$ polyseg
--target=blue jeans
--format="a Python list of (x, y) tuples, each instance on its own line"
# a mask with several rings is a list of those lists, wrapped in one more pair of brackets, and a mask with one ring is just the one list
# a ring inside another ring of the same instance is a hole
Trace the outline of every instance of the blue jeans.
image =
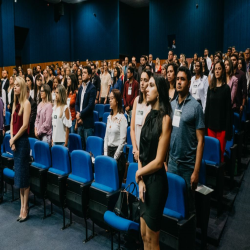
[(92, 128), (86, 129), (85, 130), (83, 126), (79, 126), (81, 127), (78, 127), (78, 133), (81, 137), (82, 146), (83, 150), (86, 150), (86, 146), (87, 140), (88, 137), (93, 135), (94, 133), (94, 129)]
[[(188, 204), (189, 214), (195, 214), (195, 191), (192, 191), (191, 188), (191, 176), (194, 170), (194, 169), (191, 168), (183, 165), (182, 164), (175, 161), (170, 157), (169, 156), (168, 168), (168, 172), (176, 174), (182, 177), (185, 181), (187, 186), (188, 192)], [(171, 190), (168, 191), (171, 192)]]
[(72, 120), (72, 125), (70, 129), (70, 133), (77, 133), (77, 131), (75, 131), (75, 129), (76, 119)]

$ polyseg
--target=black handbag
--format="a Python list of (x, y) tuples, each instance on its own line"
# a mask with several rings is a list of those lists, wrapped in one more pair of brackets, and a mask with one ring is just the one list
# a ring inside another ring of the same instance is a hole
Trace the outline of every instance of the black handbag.
[[(125, 189), (121, 191), (118, 199), (114, 208), (114, 212), (116, 215), (135, 222), (139, 223), (140, 219), (140, 211), (139, 200), (135, 195), (134, 197), (133, 193), (136, 188), (136, 192), (138, 195), (138, 192), (136, 184), (133, 182), (131, 182)], [(133, 191), (131, 193), (130, 190), (130, 186), (133, 185), (134, 185)]]

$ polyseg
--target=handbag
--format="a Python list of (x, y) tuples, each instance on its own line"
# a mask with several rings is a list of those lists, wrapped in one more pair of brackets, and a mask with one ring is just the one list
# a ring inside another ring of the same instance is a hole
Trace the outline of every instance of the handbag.
[[(124, 218), (139, 223), (140, 219), (140, 211), (139, 200), (135, 195), (134, 197), (133, 193), (136, 188), (136, 193), (138, 193), (137, 187), (135, 183), (133, 182), (131, 182), (125, 189), (120, 192), (118, 199), (114, 208), (114, 212), (116, 215)], [(133, 185), (134, 187), (132, 192), (130, 192), (130, 186)]]

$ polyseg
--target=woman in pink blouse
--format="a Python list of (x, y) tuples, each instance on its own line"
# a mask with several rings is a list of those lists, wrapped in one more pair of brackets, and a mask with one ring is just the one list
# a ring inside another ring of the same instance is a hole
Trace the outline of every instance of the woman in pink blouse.
[(232, 108), (234, 108), (236, 107), (236, 103), (235, 99), (237, 91), (238, 85), (238, 80), (234, 75), (233, 64), (230, 58), (226, 58), (224, 62), (226, 73), (226, 79), (227, 83), (230, 88), (231, 92), (231, 100)]
[(51, 96), (51, 91), (49, 85), (43, 84), (40, 91), (42, 100), (39, 104), (37, 110), (37, 114), (35, 124), (35, 136), (40, 140), (46, 142), (50, 145), (51, 144), (52, 128), (52, 115), (53, 109), (52, 111)]

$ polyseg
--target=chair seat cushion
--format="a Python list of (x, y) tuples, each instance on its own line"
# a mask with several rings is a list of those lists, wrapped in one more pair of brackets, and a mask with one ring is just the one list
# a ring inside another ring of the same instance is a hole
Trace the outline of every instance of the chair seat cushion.
[(4, 168), (3, 172), (4, 176), (8, 177), (9, 178), (14, 179), (15, 173), (14, 171), (8, 168)]
[(70, 179), (81, 183), (86, 183), (87, 181), (87, 179), (80, 177), (76, 175), (71, 174), (67, 177)]
[(166, 208), (164, 208), (163, 214), (168, 216), (171, 217), (175, 218), (179, 220), (183, 219), (183, 216), (179, 213), (170, 209)]
[(3, 153), (2, 156), (4, 157), (13, 159), (13, 155), (8, 153)]
[(32, 162), (31, 166), (32, 166), (42, 169), (47, 169), (50, 168), (42, 164), (34, 162)]
[(218, 163), (217, 163), (213, 161), (205, 160), (205, 163), (208, 165), (213, 165), (217, 167), (219, 167)]
[(94, 182), (90, 185), (96, 188), (104, 191), (109, 193), (115, 191), (113, 189), (105, 185), (98, 183)]
[(66, 172), (53, 168), (49, 168), (49, 172), (59, 175), (64, 176), (68, 175), (67, 174)]
[(118, 216), (113, 212), (109, 211), (106, 211), (104, 215), (104, 221), (113, 228), (118, 230), (126, 232), (130, 230), (134, 230), (139, 231), (139, 224), (137, 223), (126, 219)]

